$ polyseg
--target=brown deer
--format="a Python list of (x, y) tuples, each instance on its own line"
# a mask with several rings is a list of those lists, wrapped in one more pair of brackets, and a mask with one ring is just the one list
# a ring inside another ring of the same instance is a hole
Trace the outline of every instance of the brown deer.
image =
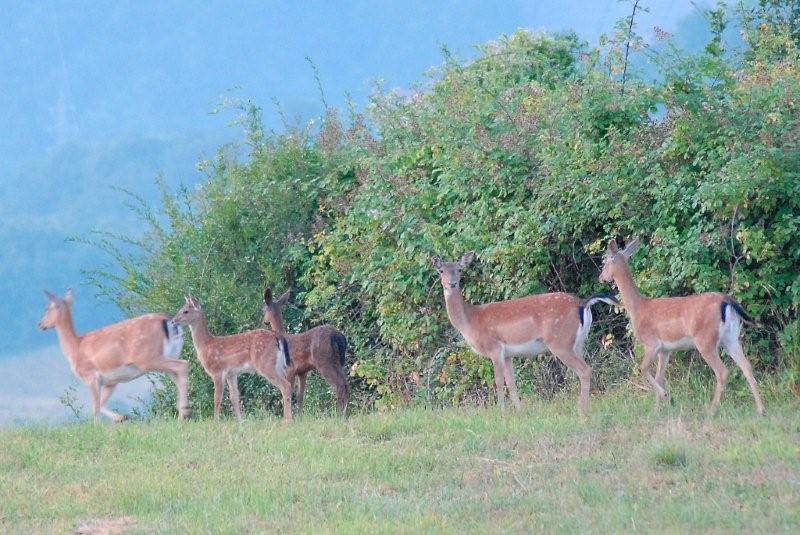
[[(604, 283), (615, 283), (621, 293), (622, 301), (630, 316), (635, 337), (644, 347), (644, 357), (639, 369), (654, 389), (657, 403), (668, 397), (664, 385), (666, 369), (672, 352), (676, 350), (687, 350), (696, 348), (715, 374), (716, 386), (710, 409), (713, 413), (718, 405), (727, 382), (729, 372), (720, 358), (719, 351), (720, 346), (725, 347), (746, 378), (755, 401), (757, 413), (763, 416), (764, 406), (753, 373), (751, 365), (745, 356), (739, 340), (743, 322), (754, 323), (739, 304), (726, 294), (710, 292), (683, 297), (659, 298), (647, 298), (642, 296), (632, 279), (628, 261), (640, 246), (639, 240), (635, 239), (620, 252), (614, 239), (609, 242), (600, 278)], [(657, 356), (658, 364), (655, 379), (650, 372), (651, 364)]]
[(587, 409), (590, 391), (591, 368), (583, 358), (584, 346), (593, 320), (591, 306), (600, 301), (614, 305), (618, 304), (616, 300), (600, 293), (584, 300), (567, 293), (552, 293), (533, 295), (511, 300), (475, 305), (465, 302), (460, 287), (461, 271), (471, 264), (476, 255), (471, 251), (456, 262), (443, 262), (438, 256), (432, 259), (433, 267), (438, 271), (443, 288), (447, 313), (452, 324), (463, 336), (470, 347), (477, 353), (492, 359), (498, 403), (503, 411), (505, 407), (504, 384), (508, 389), (510, 397), (516, 409), (521, 407), (515, 382), (512, 358), (519, 355), (533, 356), (549, 351), (577, 375), (580, 382), (578, 412), (584, 415)]
[(242, 373), (258, 373), (281, 391), (284, 411), (284, 420), (289, 423), (292, 419), (291, 400), (291, 383), (287, 376), (288, 354), (285, 342), (267, 329), (257, 329), (230, 336), (214, 336), (210, 334), (205, 315), (200, 304), (192, 296), (185, 297), (185, 304), (172, 319), (177, 323), (189, 325), (198, 360), (213, 382), (214, 390), (214, 417), (218, 420), (220, 416), (220, 409), (226, 382), (234, 413), (238, 421), (242, 419), (238, 385), (238, 376)]
[(266, 288), (264, 294), (263, 312), (265, 324), (269, 324), (278, 335), (284, 337), (288, 343), (288, 352), (290, 356), (291, 365), (287, 370), (287, 376), (292, 384), (296, 375), (299, 381), (297, 396), (298, 412), (302, 410), (306, 385), (306, 376), (310, 370), (316, 369), (335, 391), (337, 398), (337, 415), (345, 415), (349, 390), (346, 375), (343, 369), (347, 344), (346, 336), (329, 325), (318, 326), (299, 334), (287, 334), (284, 324), (282, 310), (289, 298), (290, 290), (286, 292), (273, 302), (271, 289)]
[(70, 288), (62, 299), (45, 290), (48, 301), (44, 315), (37, 325), (40, 330), (55, 328), (61, 348), (74, 374), (85, 383), (91, 394), (92, 407), (95, 422), (102, 413), (116, 422), (122, 422), (126, 417), (105, 407), (117, 384), (130, 381), (146, 373), (155, 372), (166, 373), (175, 383), (178, 391), (177, 408), (180, 418), (187, 418), (190, 413), (187, 394), (188, 361), (176, 359), (180, 354), (183, 341), (181, 327), (172, 322), (168, 316), (160, 314), (149, 314), (122, 321), (82, 335), (76, 334), (70, 310), (74, 300), (74, 293)]

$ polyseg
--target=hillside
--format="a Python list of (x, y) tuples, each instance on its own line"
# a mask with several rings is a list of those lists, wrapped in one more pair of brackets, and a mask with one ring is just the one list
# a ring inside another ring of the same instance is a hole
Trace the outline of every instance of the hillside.
[(688, 402), (679, 395), (675, 407), (653, 414), (650, 396), (619, 393), (594, 397), (590, 416), (583, 421), (574, 416), (573, 399), (564, 397), (549, 403), (529, 402), (523, 413), (502, 418), (496, 410), (409, 410), (353, 416), (346, 421), (308, 416), (287, 427), (272, 417), (247, 419), (241, 426), (231, 421), (164, 421), (95, 426), (90, 423), (56, 428), (20, 428), (0, 433), (0, 529), (5, 532), (63, 532), (78, 528), (119, 526), (134, 532), (316, 532), (378, 533), (551, 532), (793, 532), (800, 521), (800, 462), (796, 402), (770, 402), (766, 419), (756, 419), (749, 402), (727, 397), (719, 415), (709, 419), (701, 402)]

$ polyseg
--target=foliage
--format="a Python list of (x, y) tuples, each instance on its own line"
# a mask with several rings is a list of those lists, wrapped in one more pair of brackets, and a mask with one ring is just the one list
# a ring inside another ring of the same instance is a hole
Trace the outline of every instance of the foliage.
[[(543, 35), (520, 31), (479, 47), (477, 58), (463, 62), (446, 53), (443, 63), (412, 94), (377, 92), (365, 115), (353, 110), (347, 122), (329, 108), (318, 130), (309, 125), (282, 133), (265, 133), (258, 108), (244, 105), (248, 155), (241, 159), (234, 148), (224, 147), (215, 160), (204, 164), (209, 179), (199, 190), (163, 196), (162, 216), (152, 214), (141, 260), (125, 264), (125, 275), (116, 280), (117, 300), (127, 311), (176, 310), (184, 293), (191, 291), (206, 304), (213, 332), (230, 333), (260, 326), (259, 297), (263, 284), (292, 288), (299, 310), (288, 310), (288, 324), (298, 330), (327, 321), (347, 333), (354, 408), (389, 407), (416, 400), (431, 403), (482, 403), (490, 394), (491, 372), (487, 361), (472, 354), (449, 324), (430, 259), (434, 254), (450, 259), (474, 249), (479, 257), (462, 282), (468, 301), (485, 302), (547, 291), (570, 291), (583, 296), (603, 289), (596, 276), (607, 239), (639, 235), (646, 244), (632, 262), (636, 279), (647, 295), (673, 295), (714, 290), (732, 294), (764, 327), (750, 334), (749, 349), (759, 373), (782, 373), (797, 378), (796, 337), (781, 332), (796, 324), (800, 295), (800, 113), (800, 84), (795, 19), (784, 16), (788, 3), (775, 0), (737, 14), (747, 46), (739, 53), (726, 50), (723, 34), (730, 13), (721, 8), (709, 12), (712, 40), (701, 54), (684, 54), (674, 45), (646, 52), (658, 71), (658, 82), (644, 82), (628, 64), (628, 54), (640, 53), (646, 45), (635, 33), (634, 11), (599, 48), (590, 48), (574, 35)], [(625, 381), (633, 365), (625, 317), (598, 309), (589, 360), (595, 367), (595, 384), (605, 387)], [(572, 378), (547, 358), (520, 365), (520, 391), (553, 393)], [(248, 378), (242, 392), (248, 403), (275, 405), (276, 393), (257, 378)], [(207, 410), (210, 383), (196, 367), (192, 378), (193, 402)], [(312, 399), (324, 401), (325, 388), (312, 385)], [(170, 397), (169, 385), (158, 400)]]

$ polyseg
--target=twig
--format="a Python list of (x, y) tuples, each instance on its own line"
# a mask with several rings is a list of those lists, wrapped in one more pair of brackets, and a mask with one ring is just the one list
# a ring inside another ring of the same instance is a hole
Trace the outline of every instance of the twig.
[(626, 43), (622, 77), (621, 96), (624, 96), (627, 69), (629, 52), (632, 33), (632, 29), (634, 22), (635, 16), (638, 6), (640, 0), (635, 0), (630, 18), (628, 33), (628, 39)]

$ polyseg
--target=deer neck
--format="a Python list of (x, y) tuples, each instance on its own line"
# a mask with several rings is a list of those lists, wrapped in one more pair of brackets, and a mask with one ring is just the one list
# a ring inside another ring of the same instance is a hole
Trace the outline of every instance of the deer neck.
[(618, 275), (615, 279), (616, 284), (620, 292), (623, 303), (631, 316), (632, 317), (636, 315), (640, 305), (646, 300), (639, 291), (632, 278), (631, 272), (626, 262), (623, 262), (620, 267)]
[(197, 319), (189, 324), (191, 334), (194, 346), (197, 350), (198, 356), (204, 355), (206, 346), (212, 341), (213, 337), (209, 331), (206, 318), (201, 314)]
[(452, 324), (462, 333), (470, 327), (471, 319), (471, 314), (473, 306), (465, 301), (462, 293), (460, 288), (448, 288), (444, 290), (445, 303), (448, 316)]
[(59, 340), (59, 344), (63, 352), (74, 369), (78, 355), (80, 343), (82, 337), (76, 334), (70, 309), (66, 307), (66, 312), (60, 316), (55, 325), (55, 329)]

